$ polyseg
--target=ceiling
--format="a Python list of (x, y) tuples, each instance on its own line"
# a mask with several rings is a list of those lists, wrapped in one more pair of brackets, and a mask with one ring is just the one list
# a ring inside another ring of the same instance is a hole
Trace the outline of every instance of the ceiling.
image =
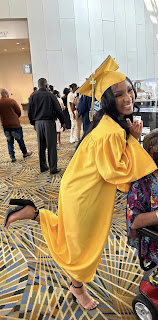
[[(27, 39), (0, 39), (0, 54), (6, 54), (15, 53), (30, 52), (29, 40)], [(20, 44), (15, 44), (18, 43)], [(22, 49), (23, 48), (25, 49)]]

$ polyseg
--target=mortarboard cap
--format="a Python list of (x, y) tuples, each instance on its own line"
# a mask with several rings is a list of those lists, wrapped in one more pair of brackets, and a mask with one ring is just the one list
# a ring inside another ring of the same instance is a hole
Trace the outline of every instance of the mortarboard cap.
[(78, 91), (80, 93), (87, 96), (91, 97), (92, 95), (92, 86), (91, 81), (95, 79), (95, 96), (98, 101), (102, 100), (101, 99), (102, 94), (111, 86), (124, 80), (125, 80), (126, 76), (125, 75), (121, 73), (116, 71), (119, 67), (115, 61), (111, 56), (107, 56), (109, 57), (100, 65), (98, 69), (96, 69), (95, 73), (89, 77), (87, 81), (82, 85)]

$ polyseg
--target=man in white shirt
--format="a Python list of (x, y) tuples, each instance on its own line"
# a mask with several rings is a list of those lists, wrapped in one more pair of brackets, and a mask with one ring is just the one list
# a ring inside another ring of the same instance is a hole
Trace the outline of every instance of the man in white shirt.
[(73, 101), (74, 103), (75, 93), (77, 89), (77, 84), (74, 83), (70, 85), (70, 87), (72, 91), (68, 94), (67, 99), (67, 105), (70, 117), (71, 123), (71, 128), (70, 139), (70, 143), (75, 143), (73, 142), (77, 141), (76, 134), (76, 121), (75, 114), (74, 110), (75, 112), (75, 107)]

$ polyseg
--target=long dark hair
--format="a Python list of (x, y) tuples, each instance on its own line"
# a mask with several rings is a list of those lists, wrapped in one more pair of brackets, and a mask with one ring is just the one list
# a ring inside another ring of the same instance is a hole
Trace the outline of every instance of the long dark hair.
[(53, 93), (55, 95), (58, 97), (60, 97), (59, 92), (60, 91), (54, 90)]
[(67, 88), (64, 88), (63, 93), (67, 98), (68, 93), (69, 95), (70, 89), (66, 87)]
[[(115, 99), (112, 92), (111, 87), (109, 87), (103, 94), (101, 100), (101, 108), (96, 114), (94, 117), (94, 119), (90, 124), (87, 130), (84, 134), (80, 142), (84, 139), (84, 137), (88, 135), (98, 124), (104, 115), (108, 115), (110, 117), (122, 127), (126, 132), (127, 139), (129, 135), (129, 129), (126, 120), (128, 118), (130, 119), (133, 124), (133, 117), (134, 113), (136, 116), (139, 112), (139, 106), (137, 106), (135, 102), (134, 106), (134, 110), (132, 114), (125, 116), (124, 115), (124, 119), (121, 119), (115, 104)], [(132, 82), (127, 76), (126, 79), (131, 85), (135, 95), (135, 99), (137, 96), (137, 95), (135, 87), (134, 87)], [(135, 111), (136, 108), (136, 113)]]
[(69, 89), (70, 87), (73, 91), (75, 87), (76, 88), (77, 88), (77, 84), (75, 83), (71, 83), (73, 84), (69, 85)]

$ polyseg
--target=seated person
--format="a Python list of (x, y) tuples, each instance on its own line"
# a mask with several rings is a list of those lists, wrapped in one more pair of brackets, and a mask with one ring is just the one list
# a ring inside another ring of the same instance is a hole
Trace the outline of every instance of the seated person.
[[(132, 183), (129, 190), (127, 204), (127, 229), (128, 243), (129, 245), (138, 249), (139, 247), (139, 240), (137, 234), (137, 229), (140, 228), (152, 225), (158, 225), (158, 169), (150, 174)], [(158, 264), (158, 240), (155, 240), (148, 237), (142, 237), (142, 257), (147, 261), (152, 261)], [(158, 167), (158, 129), (155, 129), (145, 136), (143, 143), (143, 146), (148, 153), (152, 157)], [(142, 160), (142, 166), (143, 164), (143, 158)]]

